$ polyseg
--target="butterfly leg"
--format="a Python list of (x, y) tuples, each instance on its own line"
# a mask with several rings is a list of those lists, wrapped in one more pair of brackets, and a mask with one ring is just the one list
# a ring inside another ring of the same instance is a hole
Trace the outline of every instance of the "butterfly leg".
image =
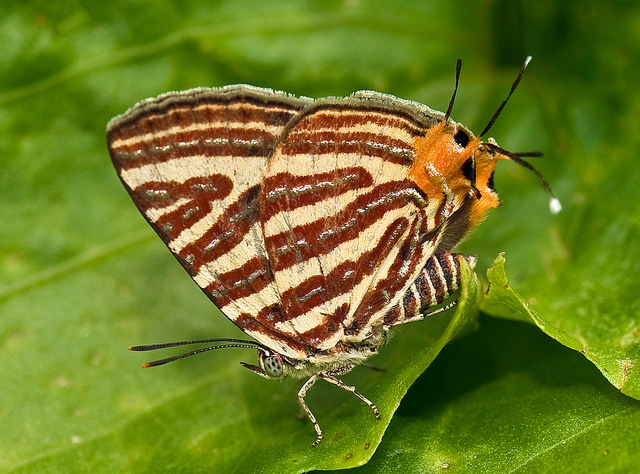
[(347, 371), (352, 368), (348, 368), (348, 370), (340, 369), (332, 371), (324, 372), (319, 373), (318, 375), (325, 380), (343, 389), (352, 393), (369, 406), (378, 420), (381, 419), (379, 411), (375, 404), (368, 399), (363, 395), (357, 391), (355, 387), (347, 385), (342, 381), (336, 378), (334, 375), (339, 375)]
[(315, 447), (323, 440), (323, 434), (316, 418), (311, 411), (305, 401), (306, 393), (315, 383), (320, 378), (341, 388), (352, 393), (369, 406), (378, 420), (382, 418), (375, 404), (358, 392), (354, 386), (347, 385), (343, 382), (335, 377), (335, 375), (340, 375), (349, 371), (354, 367), (346, 367), (330, 371), (322, 372), (314, 375), (307, 380), (298, 393), (298, 399), (302, 408), (312, 423), (318, 435), (316, 440), (311, 447)]
[(459, 298), (456, 299), (439, 308), (435, 309), (435, 310), (424, 313), (420, 313), (409, 319), (403, 320), (400, 324), (404, 324), (410, 322), (419, 321), (429, 317), (446, 311), (456, 306), (459, 302)]
[(312, 423), (317, 434), (318, 435), (316, 441), (312, 444), (312, 448), (318, 445), (322, 441), (323, 437), (322, 431), (315, 417), (307, 405), (305, 401), (306, 394), (309, 389), (313, 386), (318, 379), (318, 375), (316, 374), (309, 378), (301, 388), (298, 393), (298, 400), (302, 408)]

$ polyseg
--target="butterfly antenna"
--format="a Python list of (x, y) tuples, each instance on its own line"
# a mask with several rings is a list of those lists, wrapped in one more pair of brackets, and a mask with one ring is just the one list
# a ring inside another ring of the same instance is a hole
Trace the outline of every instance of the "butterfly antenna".
[(218, 339), (208, 339), (155, 344), (131, 346), (128, 349), (132, 351), (147, 351), (194, 344), (223, 342), (228, 343), (202, 348), (174, 356), (145, 363), (142, 368), (145, 368), (163, 365), (170, 362), (213, 350), (229, 348), (263, 349), (263, 345), (255, 341), (251, 341), (235, 339), (222, 338)]
[(458, 58), (456, 67), (455, 84), (454, 90), (449, 105), (445, 114), (444, 121), (446, 124), (452, 112), (457, 92), (461, 70), (462, 60)]
[(507, 103), (520, 82), (526, 69), (532, 58), (532, 57), (528, 55), (521, 70), (515, 80), (507, 97), (501, 104), (487, 125), (477, 138), (487, 135), (486, 134), (495, 122)]
[(550, 196), (549, 206), (552, 213), (556, 214), (560, 212), (562, 208), (560, 201), (556, 197), (547, 181), (539, 171), (532, 165), (523, 158), (526, 157), (538, 157), (542, 156), (542, 153), (538, 151), (528, 152), (511, 152), (502, 148), (492, 143), (484, 143), (485, 146), (495, 153), (499, 153), (508, 157), (516, 163), (534, 172), (543, 186)]
[(225, 338), (217, 338), (215, 339), (207, 339), (184, 341), (144, 345), (129, 346), (128, 350), (133, 351), (148, 351), (173, 347), (188, 345), (207, 343), (223, 342), (247, 344), (254, 344), (259, 347), (261, 344), (255, 341), (235, 339)]

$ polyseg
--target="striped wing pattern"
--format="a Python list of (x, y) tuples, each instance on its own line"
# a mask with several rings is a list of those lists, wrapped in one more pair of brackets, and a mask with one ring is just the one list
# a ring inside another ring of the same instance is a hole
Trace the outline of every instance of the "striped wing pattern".
[(461, 260), (466, 260), (468, 265), (473, 268), (476, 262), (475, 257), (461, 254), (446, 253), (432, 256), (428, 259), (427, 263), (421, 270), (417, 277), (406, 290), (401, 300), (390, 309), (384, 316), (384, 326), (389, 327), (422, 319), (426, 310), (431, 307), (441, 303), (459, 287), (461, 279)]
[(433, 221), (441, 202), (430, 201), (408, 176), (414, 157), (412, 139), (441, 118), (410, 103), (379, 94), (357, 93), (346, 99), (312, 100), (248, 86), (231, 86), (220, 89), (201, 89), (164, 95), (141, 103), (108, 124), (108, 142), (111, 156), (120, 176), (136, 205), (190, 275), (227, 317), (261, 343), (292, 359), (315, 359), (346, 350), (346, 345), (364, 340), (376, 326), (388, 327), (418, 318), (424, 308), (439, 302), (458, 286), (460, 256), (446, 254), (439, 259), (432, 257), (445, 229)]
[(412, 140), (421, 130), (409, 120), (373, 107), (368, 101), (352, 99), (345, 102), (320, 102), (297, 119), (275, 151), (265, 176), (261, 202), (261, 216), (267, 252), (274, 271), (275, 282), (281, 295), (282, 310), (273, 321), (278, 329), (289, 334), (297, 334), (321, 351), (333, 350), (342, 342), (358, 342), (366, 338), (377, 321), (416, 275), (433, 251), (433, 244), (420, 245), (420, 237), (429, 231), (428, 205), (425, 196), (408, 178), (409, 166), (413, 160)]
[(310, 101), (247, 86), (231, 86), (214, 91), (201, 89), (163, 96), (142, 102), (109, 124), (107, 138), (111, 156), (120, 177), (141, 212), (194, 280), (222, 311), (243, 330), (260, 341), (291, 355), (304, 355), (312, 348), (300, 341), (285, 338), (268, 326), (261, 325), (252, 317), (278, 297), (274, 287), (258, 219), (260, 189), (269, 158), (285, 127)]

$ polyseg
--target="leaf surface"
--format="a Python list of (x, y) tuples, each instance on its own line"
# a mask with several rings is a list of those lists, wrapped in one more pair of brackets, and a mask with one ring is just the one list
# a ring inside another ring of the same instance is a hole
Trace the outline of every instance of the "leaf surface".
[[(292, 380), (281, 384), (260, 380), (238, 366), (255, 356), (235, 351), (140, 371), (139, 363), (147, 360), (125, 350), (130, 344), (243, 335), (213, 308), (138, 214), (108, 161), (104, 132), (106, 122), (138, 101), (167, 91), (247, 82), (311, 97), (344, 96), (358, 89), (372, 89), (446, 109), (453, 87), (456, 58), (465, 60), (453, 118), (477, 132), (484, 127), (507, 91), (527, 53), (535, 58), (518, 90), (491, 131), (500, 145), (511, 150), (542, 149), (546, 156), (535, 162), (565, 205), (561, 215), (547, 213), (547, 196), (528, 171), (511, 163), (501, 163), (494, 180), (505, 205), (492, 213), (462, 249), (478, 256), (481, 275), (500, 251), (509, 257), (509, 283), (517, 292), (490, 293), (484, 309), (509, 318), (534, 310), (552, 336), (575, 340), (606, 377), (630, 396), (637, 397), (640, 176), (634, 172), (640, 132), (634, 127), (639, 113), (639, 6), (625, 2), (152, 1), (3, 3), (0, 8), (0, 470), (7, 472), (300, 472), (358, 466), (374, 455), (368, 468), (404, 472), (422, 458), (439, 470), (449, 460), (483, 454), (482, 465), (534, 471), (539, 460), (567, 459), (574, 471), (593, 461), (594, 469), (638, 465), (635, 401), (620, 394), (575, 352), (557, 345), (552, 361), (536, 345), (555, 343), (541, 333), (502, 344), (516, 322), (486, 320), (478, 335), (461, 338), (446, 351), (459, 351), (460, 359), (438, 359), (402, 403), (377, 451), (373, 454), (403, 394), (463, 322), (473, 317), (473, 300), (478, 300), (473, 277), (456, 314), (434, 316), (400, 329), (373, 363), (386, 367), (386, 373), (360, 368), (344, 377), (380, 407), (384, 420), (377, 422), (366, 406), (345, 392), (320, 382), (308, 395), (327, 437), (317, 449), (310, 448), (314, 432), (307, 420), (297, 420), (296, 388)], [(479, 356), (499, 352), (501, 362), (531, 354), (531, 361), (503, 368), (494, 359)], [(494, 441), (479, 451), (480, 433)], [(492, 416), (468, 418), (476, 407)], [(517, 418), (543, 421), (524, 425)]]

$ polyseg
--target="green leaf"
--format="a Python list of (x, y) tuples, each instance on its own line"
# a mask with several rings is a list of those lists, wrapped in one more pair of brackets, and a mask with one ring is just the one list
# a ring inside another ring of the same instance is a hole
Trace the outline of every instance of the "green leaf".
[(489, 284), (485, 297), (482, 301), (481, 308), (483, 312), (494, 316), (534, 323), (546, 333), (566, 346), (578, 351), (582, 351), (583, 347), (579, 340), (560, 330), (538, 315), (527, 303), (524, 299), (509, 286), (508, 279), (505, 271), (506, 257), (501, 253), (487, 271), (487, 277)]
[[(640, 398), (640, 379), (637, 365), (640, 361), (638, 348), (626, 340), (630, 335), (620, 334), (620, 330), (635, 326), (635, 315), (628, 310), (619, 315), (617, 324), (613, 325), (609, 322), (604, 324), (590, 320), (585, 321), (576, 311), (556, 312), (557, 317), (545, 317), (540, 315), (529, 306), (526, 301), (510, 287), (505, 270), (505, 256), (499, 255), (486, 274), (490, 285), (481, 307), (484, 312), (500, 317), (520, 319), (534, 323), (543, 331), (564, 345), (580, 352), (596, 366), (614, 386), (626, 394), (635, 398)], [(559, 296), (555, 301), (560, 301)]]
[(383, 473), (401, 472), (633, 472), (637, 469), (640, 438), (637, 427), (640, 422), (640, 402), (621, 394), (605, 380), (595, 368), (580, 355), (558, 344), (530, 325), (483, 317), (482, 330), (448, 345), (432, 365), (411, 388), (394, 417), (377, 452), (367, 466), (349, 472)]
[[(370, 457), (406, 387), (431, 361), (465, 315), (441, 316), (400, 329), (375, 362), (388, 368), (383, 374), (360, 368), (344, 378), (379, 405), (385, 419), (377, 423), (366, 406), (349, 394), (321, 382), (309, 392), (309, 402), (326, 432), (326, 443), (312, 450), (313, 431), (307, 420), (296, 420), (295, 382), (276, 384), (254, 377), (237, 364), (247, 353), (227, 353), (143, 371), (137, 368), (143, 357), (124, 350), (131, 344), (206, 337), (242, 337), (242, 333), (213, 308), (141, 218), (114, 173), (106, 151), (104, 129), (108, 120), (144, 98), (189, 87), (247, 83), (314, 97), (343, 96), (359, 89), (375, 89), (445, 110), (452, 92), (456, 58), (465, 60), (453, 118), (476, 131), (482, 129), (506, 93), (527, 53), (535, 57), (521, 84), (490, 133), (509, 150), (542, 149), (546, 156), (535, 162), (563, 202), (564, 212), (554, 217), (546, 211), (547, 196), (527, 169), (501, 162), (495, 181), (504, 205), (492, 213), (462, 248), (478, 256), (480, 273), (501, 250), (509, 256), (509, 282), (550, 326), (586, 343), (587, 354), (602, 348), (603, 360), (622, 351), (625, 360), (637, 361), (640, 279), (639, 225), (640, 175), (634, 172), (640, 137), (637, 126), (640, 51), (637, 24), (640, 7), (633, 2), (543, 2), (389, 1), (225, 0), (220, 2), (155, 0), (107, 2), (3, 2), (0, 11), (0, 263), (0, 470), (11, 472), (260, 470), (276, 472), (354, 466)], [(473, 376), (493, 369), (493, 361), (477, 357), (475, 337), (460, 339), (454, 347), (469, 358), (432, 372), (411, 390), (371, 461), (400, 472), (413, 464), (399, 453), (436, 454), (433, 445), (413, 443), (423, 426), (403, 437), (395, 420), (422, 423), (421, 407), (438, 406), (443, 420), (471, 415), (461, 398), (483, 392), (487, 380)], [(568, 443), (529, 443), (550, 436), (543, 423), (532, 423), (523, 437), (509, 437), (523, 426), (514, 415), (484, 429), (498, 448), (487, 454), (485, 467), (505, 465), (520, 451), (541, 460), (549, 452), (561, 460), (572, 451), (628, 438), (626, 463), (611, 462), (612, 468), (638, 464), (633, 417), (619, 416), (608, 431), (591, 430), (593, 437), (558, 438)], [(592, 395), (571, 397), (571, 408), (538, 406), (541, 418), (565, 426), (598, 418), (593, 406), (598, 373), (574, 386)], [(540, 369), (559, 386), (573, 372), (573, 366), (535, 360), (512, 371), (533, 381), (514, 394), (553, 400), (554, 392), (540, 382)], [(479, 425), (458, 423), (448, 431), (470, 453)], [(482, 410), (495, 415), (506, 411), (499, 388), (482, 399)], [(619, 394), (597, 398), (603, 420), (624, 402)], [(501, 347), (491, 334), (499, 324), (503, 340), (513, 322), (487, 322), (479, 334)], [(522, 350), (516, 343), (504, 347), (503, 361), (516, 359)], [(585, 465), (573, 455), (557, 465), (578, 471)], [(637, 393), (634, 370), (621, 385), (626, 393)], [(609, 378), (620, 381), (621, 361), (611, 360)], [(518, 377), (500, 387), (508, 392), (518, 388)], [(466, 381), (460, 392), (447, 389)]]
[[(145, 307), (145, 312), (169, 324), (168, 331), (181, 335), (202, 334), (189, 320), (192, 314), (207, 314), (207, 302), (192, 302), (188, 296), (180, 297), (183, 317), (162, 309), (169, 301), (157, 295), (172, 294), (176, 280), (187, 295), (190, 283), (175, 265), (167, 270), (161, 265), (150, 265), (164, 250), (138, 245), (135, 249), (116, 249), (116, 261), (73, 272), (29, 293), (31, 298), (45, 301), (61, 291), (74, 291), (78, 297), (50, 310), (58, 340), (76, 340), (76, 346), (56, 351), (56, 340), (36, 348), (35, 356), (25, 351), (36, 335), (17, 331), (10, 341), (11, 352), (22, 353), (24, 359), (14, 359), (15, 380), (4, 380), (19, 392), (19, 381), (25, 376), (32, 382), (20, 404), (4, 417), (9, 426), (20, 427), (3, 440), (22, 447), (22, 451), (3, 453), (4, 468), (24, 472), (84, 470), (94, 466), (107, 471), (159, 471), (176, 468), (190, 471), (231, 469), (241, 465), (243, 472), (305, 472), (312, 469), (332, 469), (359, 465), (367, 461), (374, 452), (403, 395), (444, 346), (475, 315), (480, 289), (473, 273), (464, 267), (465, 282), (455, 314), (438, 314), (421, 323), (421, 331), (402, 328), (373, 362), (386, 369), (382, 372), (361, 368), (343, 377), (378, 405), (383, 420), (377, 421), (368, 407), (351, 395), (321, 381), (309, 393), (307, 401), (323, 427), (325, 439), (317, 448), (310, 447), (316, 436), (309, 420), (296, 418), (300, 410), (295, 395), (300, 384), (289, 380), (278, 384), (256, 377), (238, 365), (239, 355), (229, 354), (142, 371), (122, 344), (108, 342), (114, 327), (130, 341), (155, 340), (156, 324), (130, 312), (129, 307)], [(220, 314), (213, 334), (229, 334), (231, 327)], [(22, 316), (28, 304), (16, 295), (16, 312)], [(110, 287), (101, 287), (105, 274), (109, 274)], [(149, 281), (142, 281), (138, 275), (153, 275)], [(48, 425), (58, 417), (66, 423)], [(37, 408), (46, 399), (45, 410)], [(139, 363), (146, 354), (137, 354)], [(37, 366), (28, 363), (37, 359)]]

